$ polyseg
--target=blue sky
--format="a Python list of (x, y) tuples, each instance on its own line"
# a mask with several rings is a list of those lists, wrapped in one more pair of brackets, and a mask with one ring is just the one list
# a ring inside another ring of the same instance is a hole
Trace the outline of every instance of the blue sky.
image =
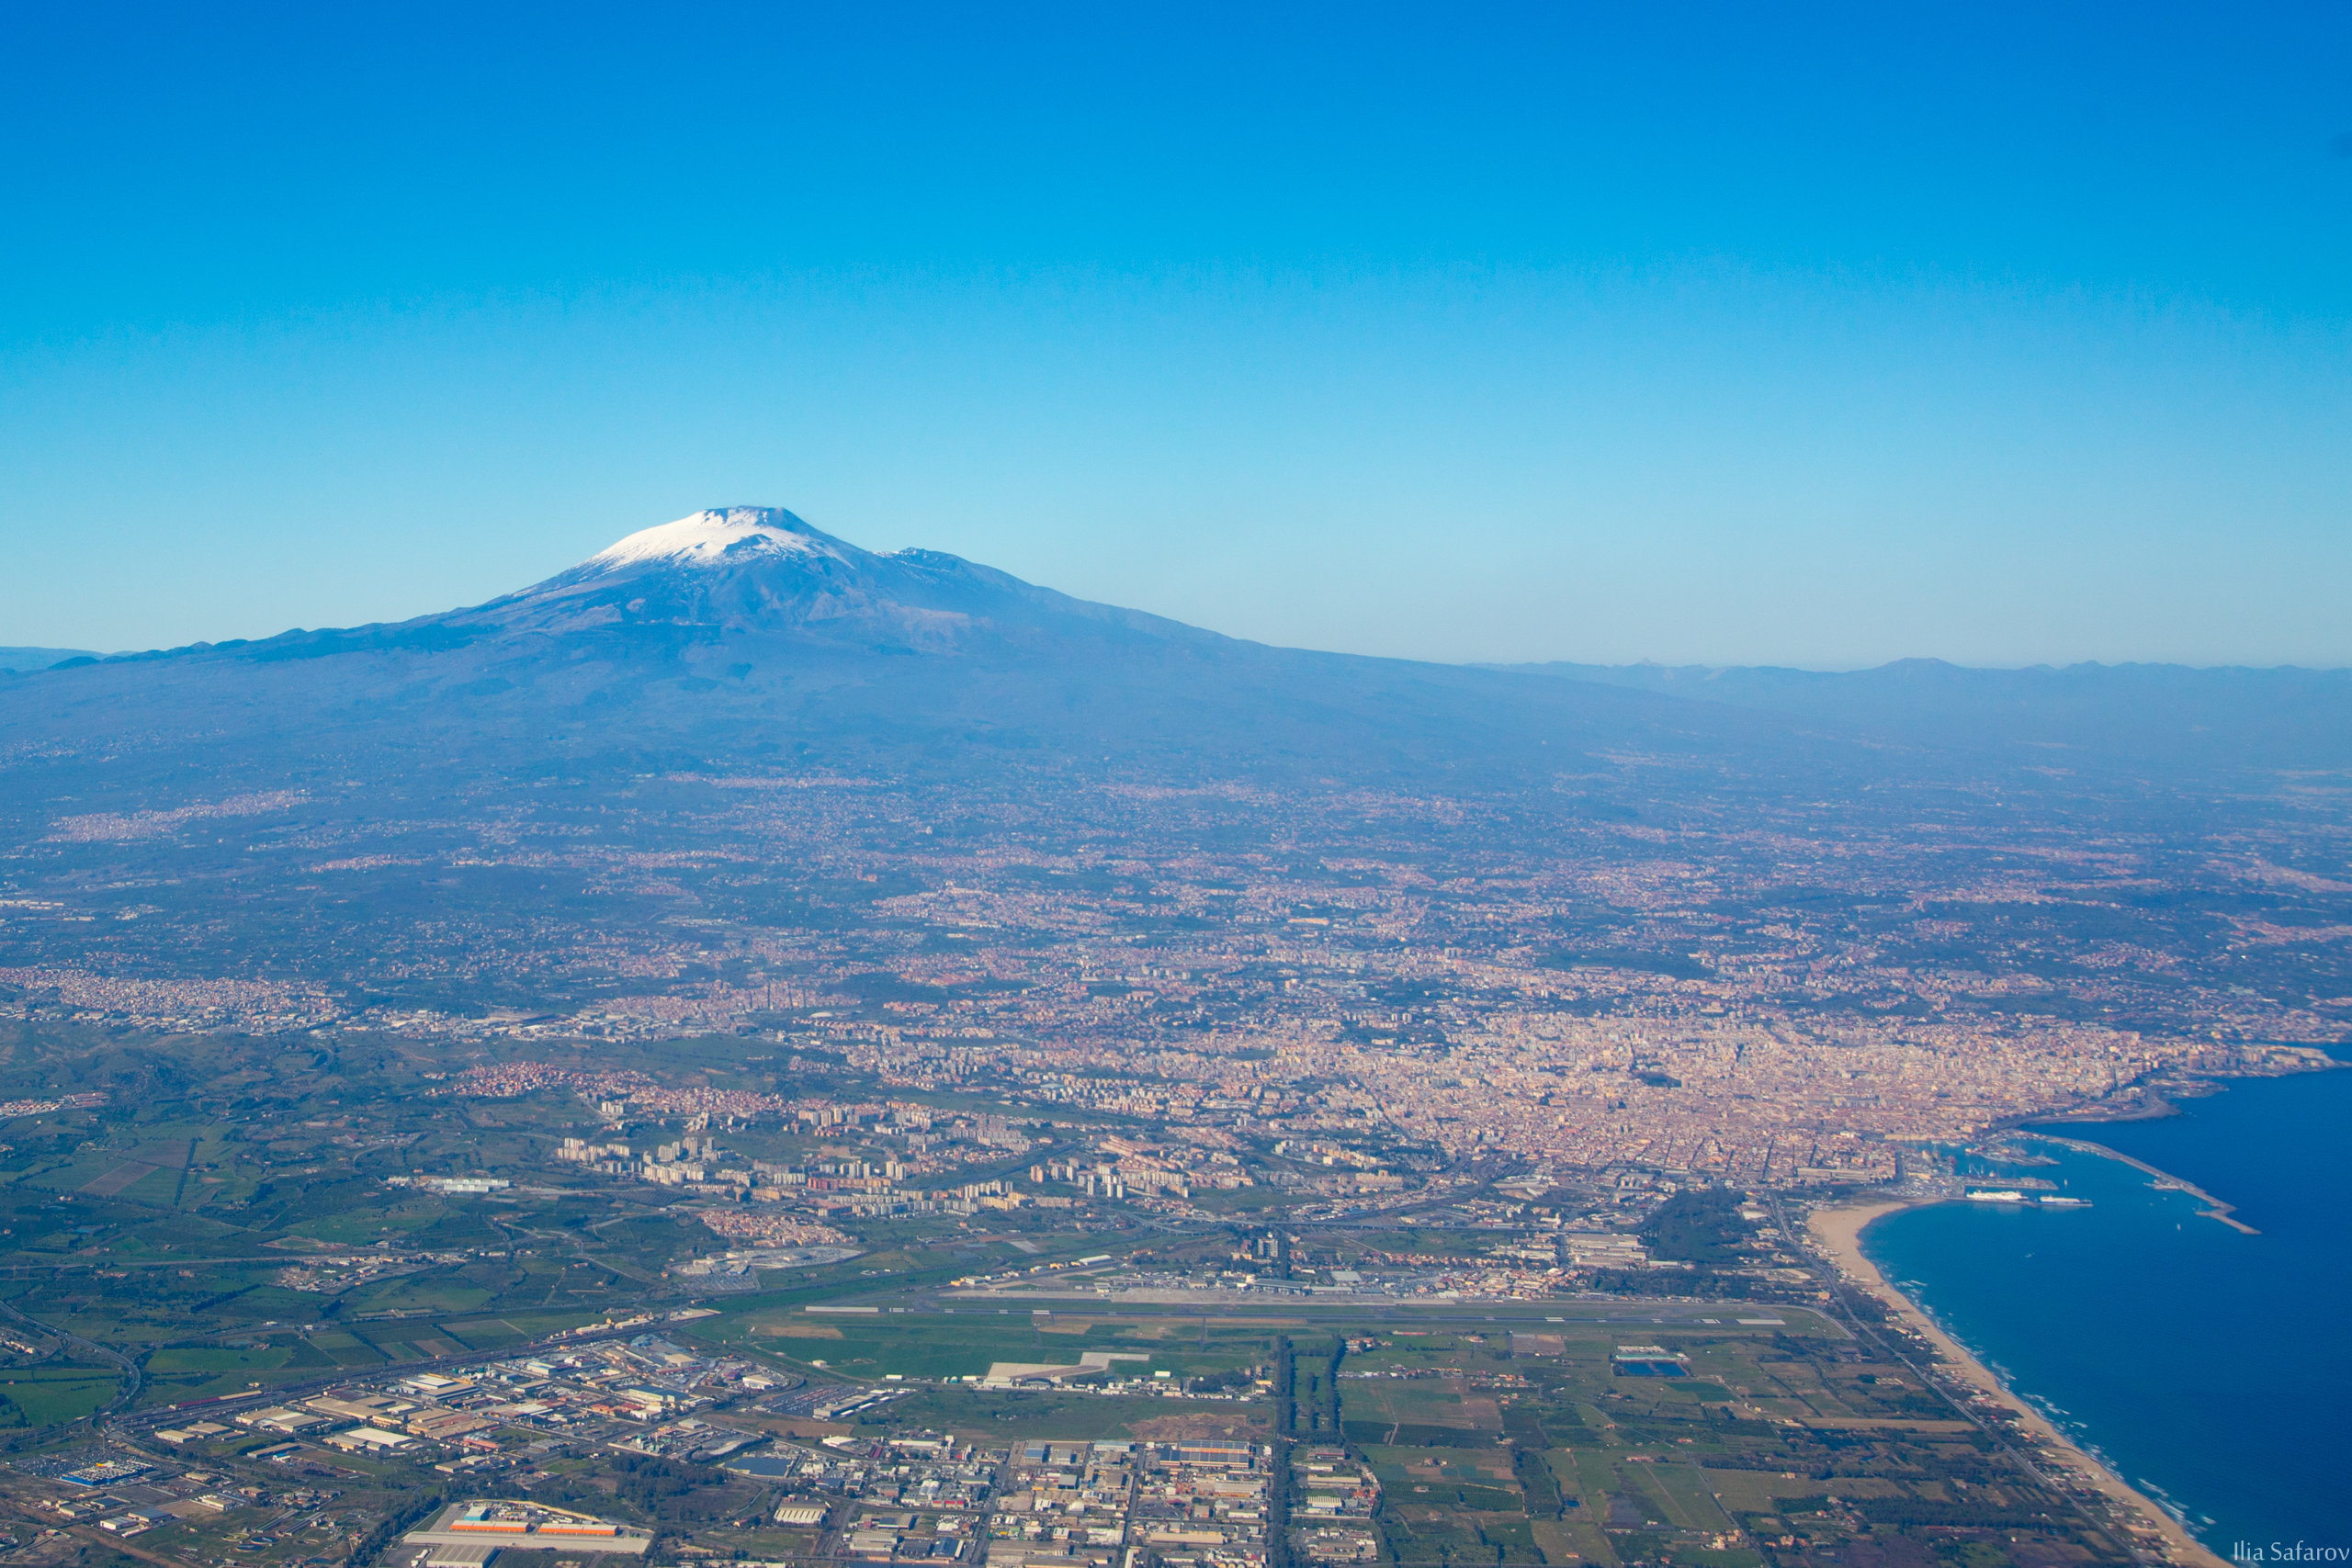
[(1062, 589), (1274, 642), (1428, 658), (1861, 664), (1920, 654), (1968, 660), (2352, 661), (2346, 432), (2352, 380), (2352, 20), (2322, 7), (2099, 8), (16, 8), (0, 17), (0, 127), (11, 150), (0, 243), (0, 643), (129, 649), (404, 616), (482, 599), (551, 573), (627, 532), (711, 503), (780, 503), (862, 545), (944, 547)]

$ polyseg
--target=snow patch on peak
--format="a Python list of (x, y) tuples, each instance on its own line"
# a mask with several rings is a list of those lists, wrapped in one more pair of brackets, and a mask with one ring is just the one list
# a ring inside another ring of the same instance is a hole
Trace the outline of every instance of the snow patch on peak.
[(653, 561), (711, 567), (765, 555), (811, 554), (844, 558), (831, 542), (787, 512), (767, 508), (738, 507), (707, 511), (629, 535), (582, 564), (582, 570), (614, 571)]

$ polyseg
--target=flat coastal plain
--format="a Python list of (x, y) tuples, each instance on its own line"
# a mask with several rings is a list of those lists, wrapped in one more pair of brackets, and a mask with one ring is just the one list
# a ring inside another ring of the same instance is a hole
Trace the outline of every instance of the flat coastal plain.
[(1851, 1283), (1868, 1292), (1911, 1328), (1931, 1342), (1966, 1381), (2013, 1412), (2024, 1425), (2048, 1443), (2058, 1459), (2103, 1493), (2132, 1510), (2168, 1541), (2176, 1560), (2207, 1568), (2229, 1568), (2224, 1561), (2189, 1535), (2177, 1520), (2101, 1463), (2011, 1390), (1887, 1280), (1859, 1246), (1861, 1232), (1881, 1217), (1916, 1206), (1906, 1202), (1886, 1201), (1852, 1207), (1816, 1210), (1808, 1220), (1815, 1237)]

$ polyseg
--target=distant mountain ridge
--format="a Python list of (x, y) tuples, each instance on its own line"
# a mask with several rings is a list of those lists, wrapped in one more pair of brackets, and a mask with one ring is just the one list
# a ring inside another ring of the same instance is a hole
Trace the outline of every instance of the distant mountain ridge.
[(1933, 659), (1906, 659), (1863, 671), (1824, 672), (1778, 667), (1605, 666), (1561, 662), (1483, 667), (1605, 686), (1957, 744), (2147, 754), (2176, 748), (2245, 747), (2242, 760), (2290, 766), (2352, 756), (2352, 670), (2086, 663), (2007, 669), (1969, 668)]
[(1252, 775), (1600, 791), (1612, 811), (1635, 809), (1634, 760), (1693, 770), (1739, 790), (1826, 789), (1962, 770), (2095, 772), (2112, 778), (2352, 765), (2352, 681), (2345, 672), (2183, 671), (2154, 666), (2052, 671), (1970, 671), (1921, 660), (1846, 676), (1777, 670), (1451, 666), (1274, 648), (1066, 595), (942, 551), (868, 552), (775, 507), (715, 508), (636, 533), (543, 581), (480, 604), (406, 621), (133, 654), (0, 679), (0, 749), (17, 756), (108, 757), (109, 787), (202, 764), (259, 782), (371, 756), (443, 769), (571, 772), (717, 765), (911, 768), (951, 778), (999, 766), (1109, 768), (1169, 778)]
[(0, 647), (0, 672), (27, 672), (51, 668), (71, 660), (96, 660), (104, 656), (89, 650), (21, 647)]

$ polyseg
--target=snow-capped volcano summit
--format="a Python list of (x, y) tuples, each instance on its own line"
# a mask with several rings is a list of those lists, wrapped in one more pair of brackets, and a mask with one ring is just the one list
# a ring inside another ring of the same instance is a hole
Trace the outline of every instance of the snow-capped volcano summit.
[(450, 618), (457, 622), (564, 636), (590, 634), (607, 642), (628, 628), (664, 628), (654, 640), (666, 647), (681, 635), (790, 640), (835, 649), (944, 652), (1017, 645), (1039, 649), (1069, 636), (1216, 642), (1214, 636), (1141, 614), (1075, 600), (946, 553), (917, 548), (878, 553), (831, 536), (781, 507), (733, 506), (706, 510), (628, 535), (589, 558), (537, 584)]
[(847, 560), (846, 547), (781, 508), (740, 506), (704, 511), (628, 536), (573, 570), (582, 575), (613, 571), (650, 563), (708, 566), (746, 563), (763, 557), (815, 554)]

